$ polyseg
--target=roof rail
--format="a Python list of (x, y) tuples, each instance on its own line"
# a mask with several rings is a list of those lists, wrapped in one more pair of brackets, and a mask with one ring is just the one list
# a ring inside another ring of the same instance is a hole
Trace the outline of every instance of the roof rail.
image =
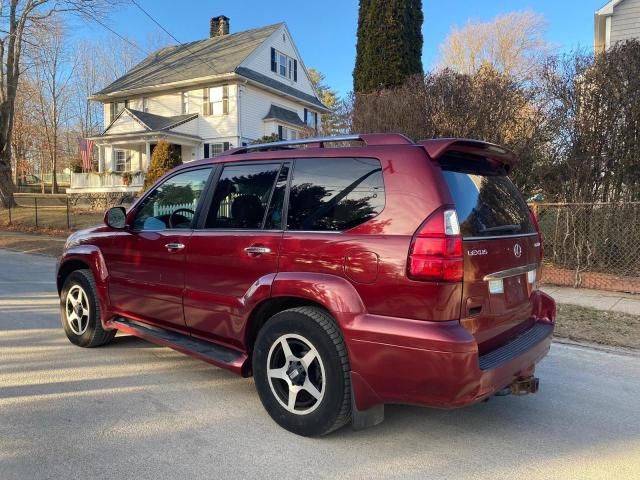
[(286, 148), (302, 145), (306, 145), (310, 147), (324, 148), (325, 143), (360, 141), (368, 146), (413, 144), (412, 140), (401, 134), (351, 134), (349, 135), (329, 136), (280, 141), (267, 143), (250, 145), (236, 148), (226, 151), (224, 155), (242, 154), (253, 150), (280, 149), (288, 149)]

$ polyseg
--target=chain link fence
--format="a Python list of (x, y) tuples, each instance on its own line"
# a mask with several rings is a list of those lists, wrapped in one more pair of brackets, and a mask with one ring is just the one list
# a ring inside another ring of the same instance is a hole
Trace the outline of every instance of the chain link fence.
[(0, 227), (5, 226), (32, 230), (44, 229), (65, 231), (85, 228), (101, 223), (104, 211), (91, 210), (88, 205), (84, 205), (71, 201), (67, 195), (15, 194), (16, 207), (9, 209), (0, 209)]
[(569, 203), (537, 203), (531, 205), (537, 217), (543, 238), (544, 254), (543, 283), (628, 292), (640, 293), (640, 202), (618, 204), (604, 203), (585, 204)]

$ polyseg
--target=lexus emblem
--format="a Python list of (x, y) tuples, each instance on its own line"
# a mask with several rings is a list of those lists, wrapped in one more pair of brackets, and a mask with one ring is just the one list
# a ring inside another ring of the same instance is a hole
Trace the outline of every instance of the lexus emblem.
[(522, 249), (520, 245), (517, 243), (516, 243), (513, 248), (513, 252), (516, 257), (518, 258), (520, 257), (522, 253)]

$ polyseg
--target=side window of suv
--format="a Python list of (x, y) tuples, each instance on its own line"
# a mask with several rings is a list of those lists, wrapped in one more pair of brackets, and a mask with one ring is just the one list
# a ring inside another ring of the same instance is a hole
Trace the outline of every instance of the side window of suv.
[(300, 159), (295, 162), (290, 192), (287, 223), (287, 230), (322, 231), (340, 231), (350, 229), (378, 215), (384, 209), (385, 195), (381, 165), (378, 159), (358, 158), (320, 158), (318, 159)]
[[(225, 165), (216, 186), (205, 225), (209, 229), (262, 229), (264, 223), (268, 205), (281, 169), (281, 163), (272, 163), (268, 164), (240, 165)], [(281, 215), (281, 206), (279, 210), (269, 209), (269, 215), (273, 218), (269, 221), (273, 223), (275, 217)]]
[(188, 229), (192, 228), (192, 223), (204, 189), (212, 170), (210, 167), (196, 170), (190, 170), (171, 177), (164, 182), (148, 195), (139, 209), (133, 223), (133, 229), (138, 231), (145, 230)]

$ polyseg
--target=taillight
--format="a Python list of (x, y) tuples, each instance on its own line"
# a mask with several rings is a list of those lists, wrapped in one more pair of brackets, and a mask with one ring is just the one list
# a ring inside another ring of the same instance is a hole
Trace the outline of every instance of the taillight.
[(531, 220), (533, 224), (538, 235), (539, 248), (540, 254), (540, 258), (542, 261), (543, 255), (543, 245), (542, 238), (539, 226), (536, 215), (532, 209), (529, 209), (530, 213)]
[(455, 209), (441, 208), (429, 216), (415, 234), (410, 247), (407, 269), (407, 276), (414, 280), (455, 282), (463, 280), (463, 264), (462, 241), (457, 215)]

